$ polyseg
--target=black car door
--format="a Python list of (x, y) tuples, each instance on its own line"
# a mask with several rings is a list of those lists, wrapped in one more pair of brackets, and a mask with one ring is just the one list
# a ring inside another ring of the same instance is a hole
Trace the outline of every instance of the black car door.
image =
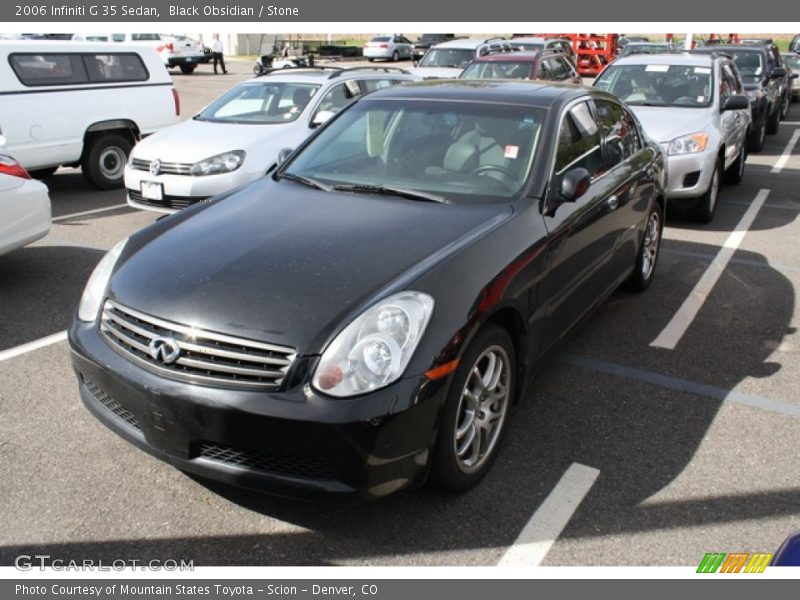
[[(548, 233), (548, 273), (543, 284), (542, 300), (548, 304), (543, 349), (548, 348), (565, 334), (590, 308), (607, 295), (615, 280), (614, 270), (611, 261), (617, 241), (619, 227), (615, 224), (614, 195), (620, 184), (620, 175), (606, 169), (602, 148), (601, 133), (588, 98), (568, 106), (561, 116), (555, 161), (550, 178), (548, 197), (543, 216)], [(591, 176), (591, 182), (586, 192), (574, 202), (557, 203), (556, 196), (561, 188), (561, 181), (567, 173), (576, 168), (585, 168)]]

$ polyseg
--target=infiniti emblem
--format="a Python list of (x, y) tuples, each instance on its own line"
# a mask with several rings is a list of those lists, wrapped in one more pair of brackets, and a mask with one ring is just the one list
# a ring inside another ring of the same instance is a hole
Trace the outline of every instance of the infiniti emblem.
[(152, 339), (149, 344), (149, 353), (152, 358), (164, 364), (172, 364), (177, 360), (180, 354), (181, 350), (178, 344), (173, 338), (158, 336)]
[(161, 165), (161, 161), (158, 159), (154, 159), (156, 160), (151, 161), (149, 167), (149, 171), (152, 175), (156, 176), (160, 173)]

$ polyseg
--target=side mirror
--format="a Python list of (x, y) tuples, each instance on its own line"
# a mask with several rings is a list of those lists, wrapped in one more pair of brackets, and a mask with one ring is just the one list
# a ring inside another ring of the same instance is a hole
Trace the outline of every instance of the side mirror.
[(310, 124), (312, 128), (318, 127), (323, 124), (329, 120), (335, 115), (335, 111), (323, 110), (319, 110), (313, 117)]
[(774, 68), (773, 68), (770, 74), (771, 79), (772, 78), (782, 78), (786, 76), (787, 72), (785, 68), (783, 67), (776, 67)]
[(585, 194), (589, 187), (591, 182), (591, 177), (589, 172), (580, 166), (569, 171), (562, 177), (559, 193), (561, 202), (574, 202), (579, 198)]
[(744, 110), (750, 107), (749, 101), (747, 97), (743, 95), (734, 95), (727, 98), (724, 102), (722, 106), (722, 112), (734, 110)]
[(790, 79), (797, 79), (800, 74), (800, 73), (794, 72), (793, 71), (790, 75)]
[(285, 162), (292, 153), (294, 151), (293, 148), (285, 147), (278, 151), (276, 166), (279, 166)]

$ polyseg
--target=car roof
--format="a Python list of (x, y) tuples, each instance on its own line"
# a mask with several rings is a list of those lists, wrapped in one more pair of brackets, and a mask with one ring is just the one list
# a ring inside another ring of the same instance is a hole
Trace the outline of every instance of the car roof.
[(503, 42), (507, 43), (510, 41), (497, 38), (468, 38), (464, 39), (459, 39), (449, 40), (438, 44), (433, 47), (437, 49), (446, 48), (475, 49), (487, 43), (498, 43)]
[(327, 81), (336, 82), (354, 79), (384, 78), (389, 77), (414, 81), (418, 78), (408, 71), (397, 68), (385, 67), (368, 67), (347, 69), (329, 68), (302, 68), (276, 69), (246, 81), (251, 82), (263, 82), (267, 81), (323, 84)]
[(371, 93), (363, 100), (425, 100), (455, 102), (466, 102), (508, 104), (547, 108), (561, 105), (573, 99), (589, 95), (616, 98), (609, 94), (593, 88), (574, 84), (521, 80), (470, 80), (450, 79), (448, 80), (430, 80), (386, 88)]
[(671, 65), (704, 66), (711, 66), (715, 57), (711, 56), (710, 53), (701, 54), (689, 53), (670, 53), (666, 54), (635, 54), (618, 58), (611, 64), (616, 65), (636, 64)]
[(541, 56), (563, 56), (563, 54), (552, 50), (543, 50), (539, 51), (525, 51), (515, 52), (493, 53), (474, 58), (474, 62), (534, 62)]
[(113, 42), (90, 42), (67, 40), (26, 40), (22, 42), (18, 40), (0, 40), (0, 50), (12, 53), (85, 53), (111, 52), (115, 53), (126, 52), (149, 51), (149, 47)]
[(692, 52), (708, 54), (718, 52), (766, 52), (766, 48), (765, 45), (755, 44), (715, 44), (713, 45), (694, 49)]

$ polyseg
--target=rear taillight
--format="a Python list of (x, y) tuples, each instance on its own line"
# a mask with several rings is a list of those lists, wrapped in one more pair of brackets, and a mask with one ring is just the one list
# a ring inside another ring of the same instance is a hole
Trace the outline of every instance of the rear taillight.
[(172, 92), (174, 101), (175, 111), (176, 116), (180, 116), (180, 100), (179, 95), (176, 89), (172, 87)]
[(25, 179), (31, 179), (29, 173), (15, 160), (11, 156), (0, 154), (0, 174), (4, 174)]
[(169, 43), (165, 44), (166, 49), (170, 52), (173, 52), (174, 48), (174, 46), (172, 43)]
[(380, 48), (388, 48), (389, 46), (388, 44), (384, 43), (379, 45)]

